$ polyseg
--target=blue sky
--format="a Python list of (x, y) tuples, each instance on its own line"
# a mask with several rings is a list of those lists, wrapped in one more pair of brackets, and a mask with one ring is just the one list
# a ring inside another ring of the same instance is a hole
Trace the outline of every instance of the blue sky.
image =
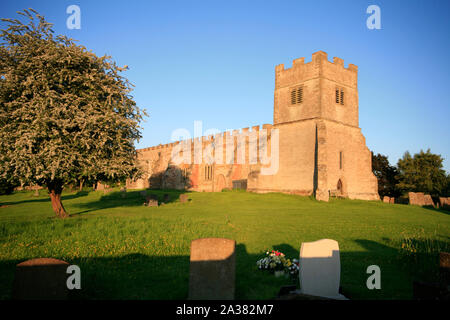
[[(98, 55), (109, 54), (120, 65), (128, 65), (130, 69), (124, 75), (136, 86), (133, 95), (138, 105), (146, 109), (150, 116), (143, 124), (143, 138), (136, 147), (145, 147), (170, 142), (172, 130), (184, 127), (193, 133), (195, 120), (203, 121), (203, 129), (216, 128), (222, 131), (273, 122), (274, 67), (282, 62), (289, 68), (294, 58), (303, 57), (310, 62), (312, 53), (321, 50), (327, 52), (330, 60), (336, 56), (359, 67), (359, 104), (360, 126), (370, 149), (388, 156), (392, 165), (408, 150), (412, 153), (428, 149), (445, 157), (444, 167), (450, 173), (449, 109), (450, 105), (450, 36), (449, 1), (213, 1), (73, 1), (17, 0), (0, 3), (0, 17), (17, 18), (16, 11), (31, 7), (45, 16), (48, 21), (54, 23), (55, 33), (68, 35)], [(370, 30), (366, 27), (367, 7), (373, 3), (381, 8), (381, 30)], [(68, 30), (66, 8), (73, 3), (81, 8), (81, 30)]]

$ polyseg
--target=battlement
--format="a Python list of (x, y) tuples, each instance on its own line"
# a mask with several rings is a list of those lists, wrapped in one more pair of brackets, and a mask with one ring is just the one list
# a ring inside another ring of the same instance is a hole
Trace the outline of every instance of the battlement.
[(312, 59), (309, 63), (305, 63), (305, 58), (303, 57), (293, 60), (292, 67), (290, 68), (284, 68), (284, 64), (280, 64), (275, 67), (275, 71), (277, 75), (280, 73), (310, 65), (310, 64), (314, 65), (318, 65), (323, 62), (327, 62), (341, 67), (343, 69), (353, 72), (357, 73), (358, 67), (353, 64), (349, 64), (347, 68), (345, 68), (343, 59), (337, 57), (333, 57), (333, 62), (328, 60), (328, 54), (323, 51), (319, 51), (312, 54)]
[(266, 130), (269, 135), (273, 125), (269, 124), (262, 124), (264, 125), (259, 125), (233, 130), (225, 131), (217, 134), (193, 138), (185, 140), (178, 141), (166, 144), (160, 144), (156, 146), (149, 147), (140, 149), (136, 149), (137, 152), (141, 152), (157, 150), (171, 149), (176, 145), (183, 143), (190, 142), (192, 147), (195, 144), (200, 144), (209, 143), (221, 138), (229, 136), (236, 137), (240, 136), (242, 134), (250, 134), (254, 132), (258, 133), (263, 130)]

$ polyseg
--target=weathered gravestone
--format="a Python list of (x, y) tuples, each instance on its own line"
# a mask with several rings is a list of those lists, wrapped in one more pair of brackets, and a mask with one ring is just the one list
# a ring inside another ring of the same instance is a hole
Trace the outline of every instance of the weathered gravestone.
[(383, 197), (383, 202), (386, 203), (390, 203), (390, 197), (386, 196)]
[(186, 194), (181, 194), (179, 198), (180, 202), (183, 203), (187, 202), (188, 200), (188, 195)]
[(230, 300), (234, 299), (235, 291), (235, 240), (219, 238), (205, 238), (191, 241), (190, 269), (189, 286), (189, 299), (194, 300)]
[(439, 261), (440, 259), (439, 269), (440, 279), (440, 283), (446, 286), (450, 286), (450, 253), (446, 252), (440, 252)]
[(447, 209), (449, 209), (450, 207), (450, 198), (448, 197), (440, 197), (439, 200), (440, 208)]
[(147, 195), (146, 200), (144, 204), (145, 206), (154, 207), (158, 207), (158, 200), (154, 199), (154, 196), (148, 196)]
[(408, 194), (409, 200), (409, 204), (413, 205), (426, 206), (433, 206), (434, 208), (434, 203), (430, 195), (427, 195), (422, 192), (409, 192)]
[(20, 263), (16, 266), (15, 277), (13, 285), (12, 298), (20, 300), (65, 300), (68, 296), (67, 279), (69, 275), (66, 273), (69, 265), (67, 262), (51, 258), (39, 258), (30, 260)]
[(313, 242), (302, 243), (300, 253), (300, 258), (299, 262), (300, 266), (299, 274), (300, 288), (298, 293), (306, 295), (335, 299), (346, 299), (343, 295), (339, 294), (340, 278), (340, 258), (338, 242), (330, 239), (324, 239)]
[(163, 202), (166, 203), (168, 203), (170, 198), (169, 195), (170, 194), (164, 194)]
[(417, 300), (437, 300), (450, 301), (450, 253), (444, 252), (440, 252), (439, 257), (439, 282), (435, 282), (413, 281), (413, 298)]
[(420, 192), (410, 192), (408, 193), (409, 203), (411, 205), (417, 205), (422, 206), (425, 204), (424, 197), (424, 193)]
[(395, 197), (391, 197), (389, 200), (390, 205), (391, 204), (395, 204)]
[(431, 197), (431, 195), (424, 195), (424, 205), (426, 206), (430, 206), (435, 207), (434, 202)]

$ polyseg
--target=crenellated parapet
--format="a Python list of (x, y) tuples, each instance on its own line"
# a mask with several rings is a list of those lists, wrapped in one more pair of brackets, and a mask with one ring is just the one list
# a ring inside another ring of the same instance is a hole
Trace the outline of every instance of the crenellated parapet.
[(353, 64), (349, 64), (347, 68), (344, 65), (344, 60), (334, 56), (333, 62), (329, 61), (327, 53), (323, 51), (319, 51), (312, 54), (312, 60), (306, 64), (304, 57), (293, 60), (292, 67), (290, 68), (285, 68), (283, 63), (275, 67), (275, 82), (276, 88), (281, 88), (290, 85), (294, 82), (298, 82), (305, 81), (316, 78), (320, 76), (324, 76), (336, 81), (347, 84), (345, 85), (356, 87), (358, 67)]
[[(171, 154), (178, 152), (182, 154), (189, 152), (191, 164), (204, 164), (205, 160), (205, 153), (211, 152), (218, 163), (258, 163), (258, 159), (260, 139), (270, 140), (271, 133), (274, 128), (272, 124), (264, 124), (255, 126), (222, 132), (216, 134), (188, 139), (166, 144), (160, 144), (149, 148), (137, 149), (139, 161), (149, 160), (156, 161), (163, 154), (167, 160), (174, 155)], [(218, 159), (222, 156), (222, 160)]]

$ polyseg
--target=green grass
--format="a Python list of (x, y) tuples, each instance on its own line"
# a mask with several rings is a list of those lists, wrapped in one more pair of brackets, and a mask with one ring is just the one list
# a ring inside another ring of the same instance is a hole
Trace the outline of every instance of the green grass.
[[(105, 195), (101, 192), (63, 193), (63, 202), (71, 217), (64, 220), (55, 219), (48, 196), (41, 190), (41, 196), (35, 198), (32, 192), (22, 192), (0, 197), (0, 299), (9, 299), (16, 264), (27, 259), (42, 257), (58, 258), (81, 267), (83, 288), (72, 297), (82, 299), (186, 299), (188, 291), (190, 241), (205, 237), (222, 237), (237, 240), (236, 299), (269, 299), (275, 297), (280, 287), (289, 283), (289, 279), (277, 278), (256, 269), (256, 261), (263, 256), (267, 248), (279, 249), (291, 258), (298, 258), (301, 243), (326, 238), (339, 241), (341, 261), (341, 284), (344, 294), (352, 299), (410, 299), (412, 295), (412, 279), (435, 280), (438, 263), (437, 251), (449, 251), (450, 219), (449, 212), (405, 205), (395, 205), (379, 202), (351, 200), (332, 200), (327, 204), (310, 198), (281, 194), (256, 194), (243, 192), (189, 193), (190, 202), (184, 204), (178, 201), (179, 192), (173, 191), (152, 191), (162, 198), (164, 193), (170, 193), (171, 202), (161, 207), (144, 207), (139, 191), (128, 191), (124, 199), (118, 191)], [(368, 290), (366, 268), (373, 264), (381, 267), (381, 290)]]

